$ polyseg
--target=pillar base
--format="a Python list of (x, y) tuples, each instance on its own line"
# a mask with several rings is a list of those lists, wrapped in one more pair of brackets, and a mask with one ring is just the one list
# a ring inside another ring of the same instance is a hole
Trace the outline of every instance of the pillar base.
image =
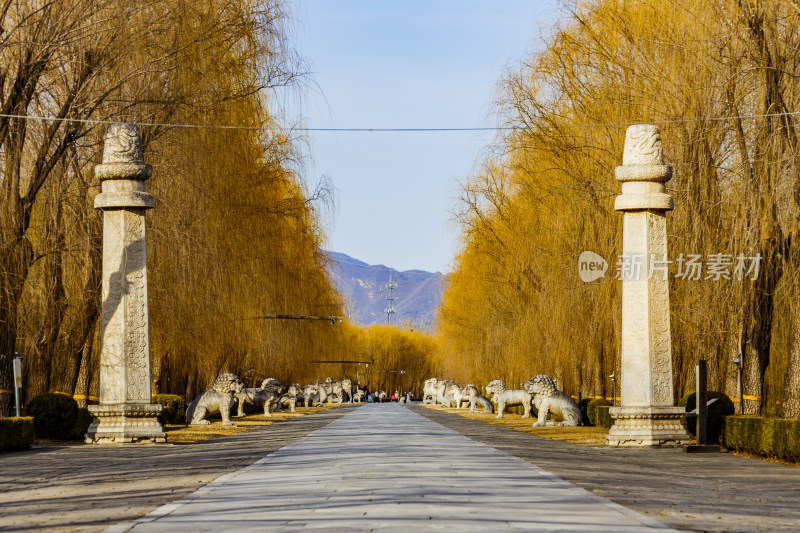
[(166, 442), (166, 434), (157, 418), (164, 408), (159, 404), (101, 404), (99, 405), (89, 405), (88, 410), (95, 417), (87, 432), (85, 442), (91, 444), (153, 444)]
[(641, 447), (674, 447), (688, 445), (691, 439), (681, 424), (681, 419), (685, 414), (685, 409), (680, 407), (651, 407), (616, 407), (610, 409), (610, 415), (615, 421), (606, 438), (608, 446)]

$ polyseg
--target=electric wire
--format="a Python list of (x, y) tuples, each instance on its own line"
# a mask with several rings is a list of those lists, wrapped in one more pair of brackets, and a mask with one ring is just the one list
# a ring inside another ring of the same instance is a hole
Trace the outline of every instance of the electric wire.
[[(508, 126), (486, 127), (430, 127), (400, 128), (396, 127), (382, 128), (355, 127), (331, 128), (299, 127), (289, 128), (288, 131), (306, 132), (383, 133), (393, 132), (406, 133), (450, 132), (522, 131), (534, 129), (581, 129), (623, 127), (644, 123), (658, 125), (727, 121), (796, 116), (800, 115), (800, 111), (790, 112), (729, 116), (677, 119), (667, 119), (651, 121), (606, 123), (598, 124), (569, 124), (553, 126)], [(108, 125), (126, 122), (143, 127), (151, 127), (197, 129), (235, 130), (248, 131), (271, 131), (270, 127), (212, 124), (190, 124), (146, 122), (118, 120), (85, 119), (65, 117), (49, 117), (33, 115), (5, 114), (0, 114), (0, 118), (87, 124), (92, 125)]]

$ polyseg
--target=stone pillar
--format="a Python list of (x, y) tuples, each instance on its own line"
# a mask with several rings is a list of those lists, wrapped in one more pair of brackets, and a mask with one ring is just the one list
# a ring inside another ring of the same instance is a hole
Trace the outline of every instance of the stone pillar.
[(95, 201), (95, 207), (104, 211), (103, 240), (102, 315), (100, 378), (100, 404), (88, 407), (94, 419), (86, 435), (86, 442), (101, 444), (128, 443), (164, 443), (166, 436), (157, 418), (162, 409), (160, 405), (151, 403), (151, 388), (145, 211), (153, 207), (153, 197), (145, 191), (145, 181), (151, 176), (152, 168), (145, 163), (138, 128), (131, 124), (113, 124), (107, 129), (102, 164), (95, 166), (95, 173), (103, 186)]
[(664, 164), (660, 133), (654, 125), (633, 125), (627, 129), (622, 166), (616, 168), (616, 179), (622, 183), (622, 194), (615, 199), (615, 210), (623, 211), (622, 303), (621, 406), (609, 410), (614, 422), (607, 437), (607, 444), (614, 446), (675, 446), (688, 444), (690, 438), (680, 423), (684, 408), (673, 406), (671, 341), (667, 262), (666, 211), (673, 209), (673, 200), (665, 191), (665, 183), (671, 178), (672, 168)]

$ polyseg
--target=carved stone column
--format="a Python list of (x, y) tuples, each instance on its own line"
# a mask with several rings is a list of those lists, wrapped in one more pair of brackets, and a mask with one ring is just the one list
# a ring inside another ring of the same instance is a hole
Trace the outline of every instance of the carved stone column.
[(688, 444), (689, 438), (679, 420), (685, 409), (673, 405), (671, 338), (667, 264), (666, 211), (673, 209), (673, 200), (665, 191), (665, 182), (671, 179), (672, 168), (664, 164), (660, 133), (654, 125), (633, 125), (627, 129), (622, 166), (616, 168), (616, 179), (622, 183), (622, 194), (615, 199), (615, 210), (623, 212), (622, 301), (621, 406), (609, 410), (614, 422), (607, 437), (608, 444), (614, 446), (674, 446)]
[(145, 211), (153, 207), (153, 197), (145, 191), (145, 182), (151, 175), (152, 167), (145, 164), (138, 127), (130, 124), (113, 124), (107, 129), (102, 164), (95, 166), (95, 173), (102, 183), (102, 189), (95, 199), (95, 207), (104, 211), (100, 390), (100, 404), (88, 407), (94, 419), (86, 435), (86, 442), (101, 444), (128, 443), (164, 443), (166, 436), (157, 418), (162, 409), (160, 405), (151, 403), (151, 388)]

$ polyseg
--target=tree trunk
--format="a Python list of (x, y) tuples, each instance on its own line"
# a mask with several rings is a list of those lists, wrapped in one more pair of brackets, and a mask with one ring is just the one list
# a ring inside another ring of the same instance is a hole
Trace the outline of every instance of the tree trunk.
[(800, 301), (798, 301), (800, 289), (800, 284), (795, 284), (795, 293), (791, 303), (791, 323), (792, 336), (790, 345), (785, 378), (784, 383), (784, 392), (782, 408), (782, 416), (785, 418), (800, 418)]
[(89, 331), (84, 344), (78, 352), (79, 362), (79, 368), (73, 394), (78, 396), (77, 400), (80, 406), (85, 407), (88, 403), (91, 393), (93, 361), (92, 361), (99, 333), (100, 319), (96, 316), (92, 326)]
[(53, 365), (53, 360), (56, 355), (57, 342), (66, 309), (66, 297), (63, 284), (62, 259), (62, 254), (65, 247), (63, 236), (59, 228), (60, 224), (60, 207), (56, 213), (55, 227), (50, 229), (58, 234), (51, 251), (46, 249), (44, 291), (47, 301), (43, 303), (44, 309), (35, 342), (27, 351), (31, 364), (27, 379), (28, 386), (26, 392), (29, 399), (44, 393), (50, 392), (54, 374), (60, 374), (59, 370), (64, 370)]
[[(0, 308), (0, 392), (0, 417), (10, 416), (14, 402), (12, 362), (17, 348), (17, 312), (24, 283), (20, 280), (26, 279), (32, 257), (32, 247), (27, 238), (14, 234), (7, 225), (6, 230), (0, 237), (5, 237), (0, 244)], [(29, 371), (23, 361), (23, 376)]]
[[(774, 309), (774, 292), (782, 273), (782, 258), (777, 245), (781, 240), (777, 238), (766, 241), (761, 251), (763, 257), (758, 278), (753, 281), (742, 281), (742, 283), (752, 283), (751, 287), (745, 291), (748, 297), (742, 317), (744, 321), (743, 354), (743, 385), (744, 389), (743, 414), (759, 415), (762, 409), (764, 389), (764, 375), (770, 360), (771, 337)], [(777, 228), (773, 227), (773, 232), (779, 232)]]

